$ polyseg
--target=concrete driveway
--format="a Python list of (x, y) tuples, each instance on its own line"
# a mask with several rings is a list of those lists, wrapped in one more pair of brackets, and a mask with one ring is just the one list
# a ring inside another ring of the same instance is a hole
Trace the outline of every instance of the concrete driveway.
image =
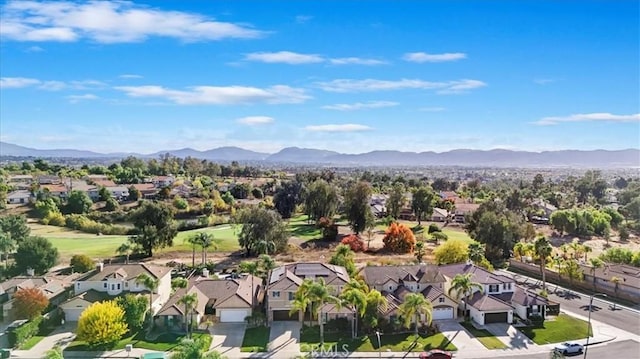
[(294, 357), (300, 354), (300, 337), (301, 323), (294, 321), (275, 321), (271, 323), (269, 345), (268, 350), (270, 354), (277, 358), (283, 357), (284, 358)]
[(490, 323), (492, 324), (487, 324), (483, 327), (512, 349), (522, 349), (537, 348), (537, 345), (530, 339), (512, 325), (505, 323)]
[(218, 323), (209, 328), (209, 330), (213, 337), (212, 343), (210, 349), (214, 349), (225, 355), (229, 355), (229, 352), (235, 349), (239, 352), (239, 349), (242, 345), (246, 327), (246, 323)]
[(480, 342), (462, 327), (458, 321), (454, 320), (439, 320), (435, 322), (438, 326), (443, 335), (444, 335), (458, 348), (458, 352), (466, 351), (473, 352), (483, 351), (488, 350)]

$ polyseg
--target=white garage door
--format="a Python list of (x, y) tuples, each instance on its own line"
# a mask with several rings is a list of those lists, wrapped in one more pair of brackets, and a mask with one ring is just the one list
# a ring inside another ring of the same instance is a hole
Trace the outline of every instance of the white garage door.
[(250, 315), (249, 310), (247, 309), (220, 309), (220, 322), (244, 322), (246, 317)]
[(64, 317), (66, 322), (73, 322), (78, 321), (79, 317), (84, 310), (86, 308), (70, 308), (64, 310)]
[(453, 319), (453, 308), (449, 307), (445, 307), (447, 308), (434, 308), (432, 313), (433, 315), (433, 320), (452, 319)]

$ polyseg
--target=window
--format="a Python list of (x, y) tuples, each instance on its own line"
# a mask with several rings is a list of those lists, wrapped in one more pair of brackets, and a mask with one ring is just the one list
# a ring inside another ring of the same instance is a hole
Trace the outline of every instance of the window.
[(128, 282), (125, 282), (124, 285), (125, 288), (129, 287), (128, 286)]
[(489, 291), (490, 293), (495, 292), (499, 292), (499, 285), (495, 285), (491, 284), (490, 286), (489, 284)]
[(445, 302), (445, 298), (444, 297), (440, 297), (439, 299), (439, 303), (444, 303)]
[(105, 288), (105, 290), (108, 286), (109, 285), (105, 282), (104, 284), (103, 282), (103, 288)]
[(291, 301), (295, 300), (294, 299), (294, 297), (295, 293), (293, 292), (288, 292), (288, 299)]
[(507, 283), (503, 283), (503, 290), (506, 290), (507, 288)]
[(115, 285), (113, 284), (111, 284), (111, 289), (112, 291), (115, 290)]
[(78, 288), (80, 288), (80, 283), (76, 283), (76, 288), (80, 289)]
[(117, 285), (117, 289), (120, 290), (121, 290), (121, 285), (119, 282)]
[(280, 292), (278, 291), (273, 291), (272, 293), (272, 297), (275, 298), (279, 298), (280, 296)]

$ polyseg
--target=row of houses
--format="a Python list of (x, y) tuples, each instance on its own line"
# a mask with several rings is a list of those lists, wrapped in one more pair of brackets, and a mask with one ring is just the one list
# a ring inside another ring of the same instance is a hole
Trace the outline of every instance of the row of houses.
[[(461, 198), (454, 192), (450, 191), (438, 192), (438, 194), (441, 200), (450, 201), (453, 205), (453, 211), (448, 211), (447, 209), (435, 207), (431, 216), (427, 219), (433, 222), (446, 222), (465, 223), (465, 217), (474, 212), (479, 208), (479, 204), (473, 203), (467, 200)], [(386, 202), (388, 199), (388, 195), (382, 194), (374, 194), (370, 200), (370, 206), (373, 214), (378, 218), (382, 218), (388, 216)], [(417, 219), (411, 207), (412, 193), (405, 193), (405, 206), (400, 210), (399, 217), (400, 220), (416, 221)]]

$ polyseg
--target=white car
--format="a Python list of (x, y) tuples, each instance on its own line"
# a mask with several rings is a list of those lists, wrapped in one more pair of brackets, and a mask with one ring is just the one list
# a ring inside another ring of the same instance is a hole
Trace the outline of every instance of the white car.
[(583, 352), (583, 345), (576, 343), (566, 342), (564, 343), (558, 344), (554, 349), (554, 350), (563, 354), (563, 355), (574, 354), (579, 354)]

